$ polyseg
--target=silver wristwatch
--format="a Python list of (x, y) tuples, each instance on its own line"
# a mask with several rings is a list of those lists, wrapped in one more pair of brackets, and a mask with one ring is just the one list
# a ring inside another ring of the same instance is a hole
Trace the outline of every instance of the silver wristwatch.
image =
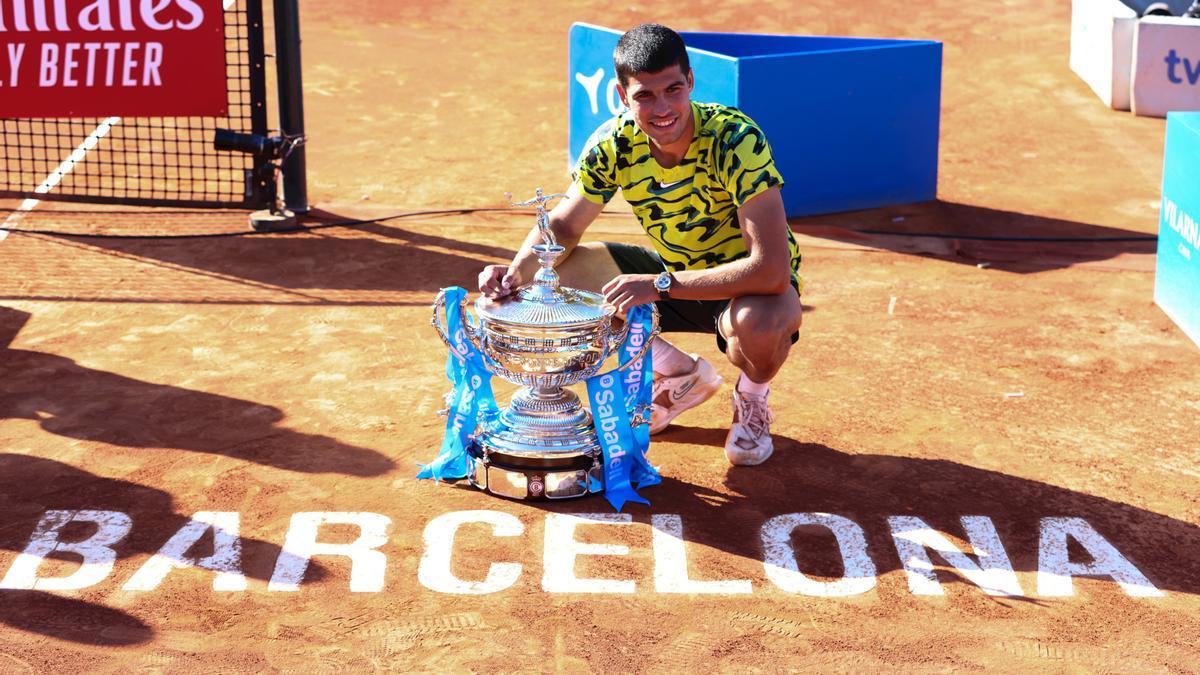
[(660, 299), (665, 300), (669, 298), (669, 293), (674, 279), (668, 271), (663, 271), (654, 279), (654, 288), (659, 292)]

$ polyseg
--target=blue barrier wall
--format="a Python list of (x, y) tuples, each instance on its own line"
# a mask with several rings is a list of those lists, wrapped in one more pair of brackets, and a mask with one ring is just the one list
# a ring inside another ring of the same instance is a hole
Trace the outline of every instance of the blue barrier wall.
[[(929, 200), (936, 197), (942, 46), (938, 42), (857, 38), (683, 32), (697, 84), (692, 99), (738, 106), (765, 130), (785, 181), (784, 202), (789, 216), (818, 214)], [(569, 162), (573, 165), (588, 137), (600, 123), (621, 111), (611, 56), (621, 32), (585, 24), (574, 24), (569, 32)]]
[(1167, 128), (1154, 295), (1155, 302), (1172, 318), (1193, 341), (1200, 345), (1200, 112), (1184, 113), (1171, 112), (1167, 117)]

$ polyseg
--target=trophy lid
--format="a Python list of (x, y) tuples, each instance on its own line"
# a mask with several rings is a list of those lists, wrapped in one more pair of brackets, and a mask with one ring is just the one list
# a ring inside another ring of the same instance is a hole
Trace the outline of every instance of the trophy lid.
[(616, 308), (606, 303), (602, 295), (559, 285), (559, 275), (552, 269), (553, 261), (566, 249), (556, 244), (542, 244), (532, 247), (542, 265), (531, 284), (525, 286), (512, 296), (494, 299), (480, 296), (475, 305), (477, 313), (485, 320), (530, 327), (559, 327), (595, 323), (613, 314)]
[(476, 310), (485, 320), (508, 324), (535, 327), (559, 327), (594, 323), (614, 312), (613, 308), (605, 304), (602, 296), (598, 294), (560, 286), (559, 293), (560, 301), (553, 303), (529, 300), (520, 296), (498, 299), (480, 298), (476, 304)]

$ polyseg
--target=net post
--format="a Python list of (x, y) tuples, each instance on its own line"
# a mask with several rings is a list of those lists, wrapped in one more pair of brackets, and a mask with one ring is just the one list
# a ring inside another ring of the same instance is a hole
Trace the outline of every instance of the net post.
[[(248, 88), (250, 109), (248, 133), (265, 137), (270, 133), (267, 116), (266, 52), (264, 40), (263, 0), (248, 0), (245, 4), (247, 31), (246, 49), (249, 57)], [(268, 153), (253, 154), (253, 165), (245, 170), (245, 206), (254, 209), (274, 208), (276, 191), (274, 169), (264, 170), (274, 158)]]
[[(302, 93), (300, 34), (298, 0), (274, 0), (274, 18), (280, 127), (285, 138), (304, 138), (304, 123)], [(283, 181), (283, 199), (285, 208), (295, 213), (304, 213), (309, 210), (306, 185), (305, 146), (301, 143), (293, 147), (282, 165)]]

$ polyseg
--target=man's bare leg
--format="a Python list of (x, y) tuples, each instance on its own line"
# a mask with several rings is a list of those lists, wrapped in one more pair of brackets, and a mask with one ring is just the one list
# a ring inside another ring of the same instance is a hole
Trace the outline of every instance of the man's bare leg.
[(802, 306), (799, 296), (791, 288), (783, 293), (769, 296), (745, 296), (732, 300), (729, 307), (720, 317), (720, 328), (728, 343), (727, 357), (751, 382), (763, 384), (768, 383), (785, 363), (791, 347), (791, 336), (800, 329), (802, 321)]
[(726, 458), (734, 465), (754, 465), (762, 463), (774, 452), (769, 426), (774, 419), (767, 402), (770, 382), (785, 362), (791, 347), (791, 337), (800, 327), (802, 319), (802, 306), (798, 295), (790, 289), (783, 294), (768, 296), (748, 296), (734, 299), (719, 320), (719, 328), (728, 341), (727, 354), (730, 361), (742, 371), (733, 394), (734, 417), (725, 445)]

